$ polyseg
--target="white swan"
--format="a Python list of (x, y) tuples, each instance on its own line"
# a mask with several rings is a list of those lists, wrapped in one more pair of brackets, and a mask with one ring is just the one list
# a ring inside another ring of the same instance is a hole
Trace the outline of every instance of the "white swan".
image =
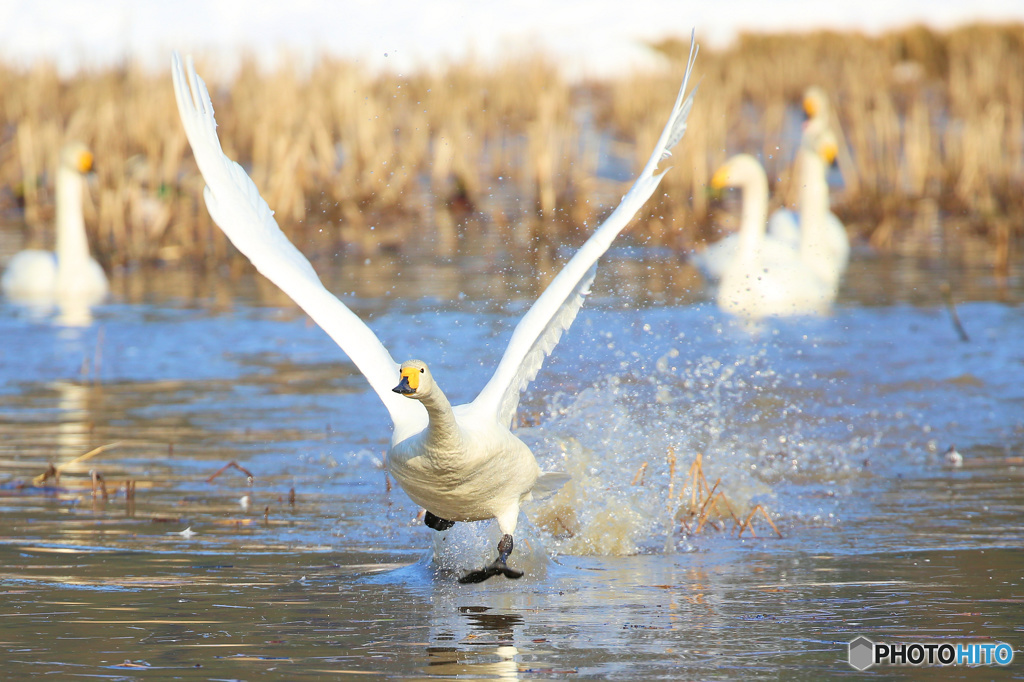
[(768, 218), (768, 238), (779, 242), (794, 249), (800, 249), (802, 224), (813, 224), (819, 231), (823, 253), (819, 258), (827, 258), (828, 267), (836, 272), (836, 283), (848, 266), (850, 245), (845, 227), (838, 217), (830, 210), (827, 183), (828, 166), (820, 162), (820, 147), (829, 143), (833, 148), (831, 163), (838, 153), (838, 144), (832, 129), (832, 113), (827, 95), (820, 87), (812, 86), (805, 91), (803, 107), (808, 119), (805, 124), (795, 162), (799, 182), (798, 213), (784, 208), (776, 211)]
[(835, 294), (834, 288), (820, 279), (795, 251), (788, 249), (769, 258), (763, 251), (767, 212), (767, 178), (761, 165), (753, 156), (742, 154), (733, 157), (714, 173), (711, 183), (714, 188), (737, 187), (743, 191), (743, 211), (735, 256), (724, 270), (715, 301), (726, 312), (750, 319), (766, 317), (822, 313), (827, 310)]
[(510, 431), (520, 394), (539, 371), (543, 361), (575, 317), (595, 276), (596, 262), (657, 187), (663, 174), (655, 169), (684, 134), (693, 96), (683, 98), (697, 50), (693, 45), (682, 88), (652, 156), (622, 202), (569, 261), (519, 323), (493, 376), (472, 403), (452, 407), (424, 363), (415, 359), (398, 365), (371, 330), (344, 304), (324, 288), (308, 260), (286, 239), (256, 187), (241, 167), (223, 154), (215, 129), (216, 124), (208, 91), (189, 58), (185, 71), (176, 53), (171, 62), (177, 105), (197, 163), (207, 185), (204, 194), (209, 214), (242, 253), (313, 318), (336, 342), (362, 372), (387, 409), (394, 426), (386, 467), (413, 501), (426, 509), (425, 523), (436, 530), (445, 530), (458, 521), (475, 521), (495, 518), (503, 536), (498, 545), (498, 559), (485, 568), (467, 573), (460, 582), (479, 582), (499, 573), (515, 579), (523, 574), (505, 565), (511, 551), (521, 503), (536, 494), (557, 490), (569, 478), (561, 473), (541, 473), (531, 450)]
[[(737, 259), (744, 233), (750, 234), (753, 230), (760, 229), (763, 236), (747, 247), (756, 250), (759, 259), (764, 262), (790, 262), (796, 251), (795, 247), (791, 244), (764, 234), (764, 223), (767, 215), (768, 199), (768, 191), (767, 180), (763, 169), (758, 161), (746, 155), (741, 155), (733, 158), (740, 170), (751, 162), (757, 165), (763, 182), (752, 180), (742, 186), (742, 201), (741, 224), (738, 231), (715, 242), (692, 256), (692, 262), (696, 265), (707, 282), (714, 284), (719, 282), (732, 263)], [(724, 176), (716, 176), (718, 183), (712, 178), (712, 188), (719, 189), (728, 186), (723, 180)], [(754, 222), (760, 223), (759, 228), (747, 224)], [(753, 170), (744, 174), (753, 177)], [(724, 166), (719, 172), (726, 171)]]
[(791, 245), (797, 249), (801, 258), (823, 281), (836, 289), (848, 264), (850, 245), (844, 226), (829, 210), (830, 201), (827, 180), (828, 168), (834, 163), (838, 148), (835, 136), (824, 119), (812, 119), (805, 124), (797, 159), (800, 186), (799, 199), (799, 215), (786, 210), (776, 211), (769, 220), (769, 231), (774, 229), (777, 234), (795, 234), (796, 241)]
[(9, 262), (0, 282), (0, 287), (8, 298), (18, 302), (40, 305), (63, 304), (89, 306), (101, 302), (108, 292), (107, 278), (101, 266), (90, 256), (83, 217), (83, 193), (85, 189), (85, 174), (92, 169), (93, 156), (83, 144), (71, 143), (62, 148), (56, 178), (56, 252), (31, 249), (19, 252)]

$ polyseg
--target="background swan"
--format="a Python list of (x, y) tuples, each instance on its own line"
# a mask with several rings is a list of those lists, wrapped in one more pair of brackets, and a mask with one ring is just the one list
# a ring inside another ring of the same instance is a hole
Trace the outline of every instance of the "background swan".
[(769, 229), (797, 235), (795, 242), (779, 239), (799, 252), (800, 258), (823, 282), (836, 289), (848, 265), (850, 246), (845, 227), (829, 210), (830, 200), (827, 178), (828, 169), (835, 161), (837, 150), (836, 137), (823, 119), (810, 120), (805, 126), (798, 153), (799, 215), (788, 211), (776, 211), (769, 221)]
[(85, 176), (92, 168), (93, 156), (85, 146), (79, 143), (70, 143), (61, 150), (56, 177), (56, 252), (31, 249), (19, 252), (10, 261), (0, 281), (0, 287), (8, 298), (20, 302), (45, 305), (57, 303), (88, 306), (98, 303), (104, 299), (109, 289), (107, 278), (101, 266), (90, 256), (83, 215), (83, 194), (85, 190)]
[(775, 252), (770, 259), (764, 252), (767, 211), (767, 177), (761, 164), (751, 155), (743, 154), (732, 157), (714, 173), (711, 183), (714, 188), (739, 187), (743, 193), (743, 211), (735, 256), (723, 273), (716, 298), (719, 307), (729, 313), (749, 319), (766, 317), (822, 313), (827, 310), (835, 295), (834, 288), (822, 281), (802, 259), (799, 253), (791, 249)]
[[(847, 268), (850, 249), (849, 239), (844, 225), (830, 209), (827, 188), (828, 165), (815, 164), (814, 155), (820, 156), (820, 146), (829, 143), (833, 149), (829, 163), (838, 158), (842, 147), (836, 132), (837, 126), (827, 94), (820, 87), (812, 86), (805, 91), (803, 108), (807, 118), (794, 164), (799, 186), (798, 203), (798, 212), (783, 208), (774, 212), (768, 219), (768, 237), (794, 249), (800, 249), (801, 226), (805, 218), (820, 227), (823, 242), (833, 266), (841, 277)], [(820, 202), (820, 185), (818, 173), (825, 184), (825, 203)], [(849, 163), (844, 163), (844, 179), (854, 174), (845, 172)]]
[[(719, 189), (728, 186), (742, 187), (742, 203), (741, 222), (739, 230), (707, 246), (704, 250), (693, 255), (692, 260), (708, 283), (718, 283), (738, 255), (743, 239), (749, 241), (748, 248), (755, 249), (760, 260), (764, 262), (790, 262), (796, 252), (796, 245), (764, 233), (769, 196), (766, 176), (760, 162), (746, 154), (732, 157), (712, 180), (712, 188)], [(759, 229), (762, 237), (751, 242), (750, 234)], [(728, 176), (740, 184), (730, 185), (723, 180)], [(756, 165), (758, 171), (748, 168), (750, 164)], [(725, 170), (730, 166), (735, 170), (730, 173)]]
[(176, 54), (172, 60), (172, 73), (179, 112), (196, 160), (207, 184), (204, 195), (210, 215), (238, 249), (247, 256), (260, 272), (280, 287), (324, 329), (358, 367), (387, 408), (394, 426), (386, 467), (414, 502), (426, 508), (426, 525), (441, 532), (456, 522), (496, 518), (501, 535), (496, 562), (462, 576), (461, 582), (479, 582), (499, 573), (515, 579), (523, 574), (507, 566), (521, 503), (540, 493), (556, 491), (568, 478), (562, 474), (541, 472), (530, 449), (510, 431), (521, 391), (525, 389), (576, 315), (595, 276), (597, 260), (657, 188), (663, 173), (656, 173), (657, 166), (683, 136), (693, 97), (683, 98), (697, 49), (693, 44), (684, 80), (670, 117), (647, 164), (616, 210), (610, 215), (564, 267), (516, 327), (496, 371), (473, 402), (452, 407), (425, 363), (414, 359), (399, 366), (370, 329), (358, 317), (324, 287), (307, 259), (286, 239), (250, 177), (221, 151), (209, 93), (188, 59), (186, 72)]

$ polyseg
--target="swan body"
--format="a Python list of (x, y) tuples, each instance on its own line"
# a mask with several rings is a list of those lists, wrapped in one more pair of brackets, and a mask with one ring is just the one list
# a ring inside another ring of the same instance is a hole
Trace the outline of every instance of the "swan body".
[[(819, 220), (823, 233), (825, 256), (833, 265), (840, 275), (845, 273), (849, 263), (850, 245), (846, 229), (841, 220), (829, 210), (823, 216), (815, 217), (815, 221)], [(768, 219), (766, 242), (770, 242), (786, 249), (799, 250), (801, 230), (801, 213), (784, 208), (774, 211)]]
[(107, 278), (101, 266), (90, 256), (86, 235), (83, 214), (84, 175), (92, 169), (93, 155), (81, 144), (71, 143), (62, 150), (56, 178), (56, 252), (31, 249), (19, 252), (10, 260), (0, 281), (0, 286), (7, 297), (15, 301), (32, 304), (76, 303), (88, 306), (98, 303), (104, 299), (109, 289)]
[[(493, 428), (490, 420), (477, 418), (469, 406), (452, 407), (434, 380), (425, 363), (415, 360), (402, 364), (402, 372), (410, 368), (420, 375), (417, 390), (407, 395), (421, 402), (427, 412), (429, 421), (426, 428), (403, 440), (393, 443), (387, 457), (388, 468), (412, 500), (438, 517), (452, 521), (475, 521), (498, 518), (500, 527), (503, 515), (513, 513), (518, 516), (519, 505), (531, 498), (535, 483), (542, 474), (530, 449), (507, 428)], [(504, 527), (516, 525), (514, 519), (505, 519)], [(548, 474), (551, 478), (560, 479), (560, 474)]]
[(765, 238), (767, 205), (767, 180), (763, 167), (753, 156), (741, 154), (731, 158), (714, 174), (711, 183), (714, 188), (737, 187), (743, 192), (743, 209), (735, 256), (723, 273), (716, 298), (719, 307), (729, 313), (749, 319), (758, 319), (763, 317), (814, 314), (826, 311), (834, 297), (834, 289), (816, 275), (796, 251), (789, 249), (768, 258), (762, 249)]
[(203, 195), (213, 220), (261, 273), (280, 287), (330, 335), (360, 370), (388, 410), (394, 429), (384, 464), (411, 499), (426, 510), (426, 525), (440, 531), (457, 522), (495, 518), (503, 535), (495, 563), (462, 576), (460, 582), (479, 582), (497, 574), (516, 579), (523, 574), (507, 566), (521, 504), (533, 496), (555, 491), (569, 479), (562, 473), (541, 471), (529, 447), (510, 431), (521, 391), (525, 390), (578, 312), (594, 278), (597, 260), (657, 188), (663, 174), (656, 169), (684, 134), (693, 96), (684, 97), (697, 49), (693, 45), (684, 80), (669, 119), (646, 166), (619, 205), (569, 261), (517, 325), (494, 374), (473, 402), (452, 407), (425, 363), (413, 359), (399, 366), (374, 334), (349, 308), (324, 288), (308, 260), (288, 241), (249, 176), (221, 150), (209, 92), (188, 58), (184, 67), (176, 53), (172, 59), (172, 72), (178, 109), (197, 163), (207, 185)]
[[(712, 284), (718, 284), (731, 263), (736, 259), (740, 245), (740, 235), (736, 233), (722, 238), (692, 256), (692, 261), (697, 267), (706, 281)], [(786, 262), (791, 259), (797, 247), (799, 237), (786, 240), (767, 233), (758, 247), (758, 252), (764, 262)], [(767, 191), (764, 204), (767, 206)], [(749, 201), (744, 193), (744, 202)]]

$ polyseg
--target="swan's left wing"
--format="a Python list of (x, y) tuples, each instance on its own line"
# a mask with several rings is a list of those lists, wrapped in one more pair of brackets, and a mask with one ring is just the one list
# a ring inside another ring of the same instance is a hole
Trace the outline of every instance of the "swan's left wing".
[(217, 133), (211, 100), (205, 84), (196, 73), (191, 59), (187, 59), (187, 72), (175, 53), (172, 60), (172, 72), (178, 109), (195, 158), (206, 184), (204, 195), (208, 210), (216, 223), (261, 273), (277, 285), (311, 317), (341, 348), (365, 376), (386, 407), (396, 428), (405, 428), (426, 422), (426, 415), (422, 405), (390, 391), (399, 381), (398, 365), (373, 332), (360, 318), (325, 288), (306, 257), (293, 245), (279, 228), (270, 209), (245, 171), (223, 153)]
[(507, 348), (493, 376), (473, 403), (475, 407), (495, 416), (501, 424), (510, 425), (519, 402), (520, 394), (536, 376), (545, 358), (555, 347), (561, 335), (572, 323), (595, 276), (597, 260), (606, 252), (612, 242), (655, 191), (665, 171), (656, 173), (658, 163), (671, 155), (670, 149), (683, 137), (695, 90), (684, 98), (697, 50), (691, 39), (691, 49), (684, 79), (669, 119), (650, 158), (639, 177), (616, 208), (559, 273), (515, 328)]

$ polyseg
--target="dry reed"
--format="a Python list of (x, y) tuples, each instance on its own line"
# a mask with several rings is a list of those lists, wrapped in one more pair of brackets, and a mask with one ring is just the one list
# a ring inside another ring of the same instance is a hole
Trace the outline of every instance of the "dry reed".
[[(549, 241), (578, 241), (611, 208), (657, 138), (680, 79), (685, 44), (669, 41), (656, 46), (673, 65), (663, 73), (572, 85), (542, 58), (487, 68), (463, 62), (437, 72), (371, 75), (357, 65), (326, 58), (305, 72), (288, 64), (264, 74), (250, 60), (231, 80), (210, 83), (225, 151), (247, 168), (291, 238), (306, 252), (334, 254), (346, 249), (414, 248), (447, 254), (456, 247), (462, 226), (471, 221), (507, 231), (509, 246)], [(932, 229), (929, 216), (953, 216), (963, 231), (991, 240), (994, 264), (1003, 266), (1024, 222), (1020, 191), (1024, 176), (1024, 25), (972, 26), (941, 34), (917, 27), (872, 38), (852, 33), (742, 37), (725, 51), (702, 50), (697, 68), (701, 81), (687, 136), (675, 151), (670, 174), (631, 232), (637, 241), (685, 249), (709, 237), (716, 213), (706, 189), (711, 170), (734, 151), (760, 153), (778, 196), (788, 196), (789, 168), (799, 131), (799, 97), (806, 87), (817, 84), (827, 89), (853, 161), (833, 209), (862, 238), (885, 249)], [(201, 183), (177, 117), (169, 76), (126, 67), (61, 79), (51, 66), (39, 65), (26, 70), (0, 65), (0, 206), (9, 220), (25, 219), (29, 244), (52, 244), (53, 170), (61, 144), (70, 138), (87, 142), (97, 154), (97, 174), (85, 207), (95, 252), (109, 265), (157, 261), (220, 262), (233, 253), (202, 207)], [(216, 72), (200, 63), (201, 74)]]
[[(725, 521), (726, 517), (733, 522), (729, 532), (736, 531), (737, 537), (741, 537), (748, 530), (752, 538), (757, 536), (752, 524), (755, 517), (759, 512), (778, 537), (783, 537), (767, 510), (760, 503), (750, 508), (744, 520), (736, 514), (734, 504), (730, 502), (724, 491), (719, 489), (722, 479), (718, 477), (713, 485), (709, 485), (703, 470), (703, 455), (698, 452), (686, 475), (684, 485), (676, 499), (672, 494), (676, 460), (674, 450), (670, 449), (668, 455), (670, 470), (670, 481), (668, 500), (670, 510), (674, 519), (687, 536), (699, 535), (706, 525), (710, 525), (719, 530), (724, 530), (729, 527)], [(689, 490), (689, 501), (685, 499)]]

